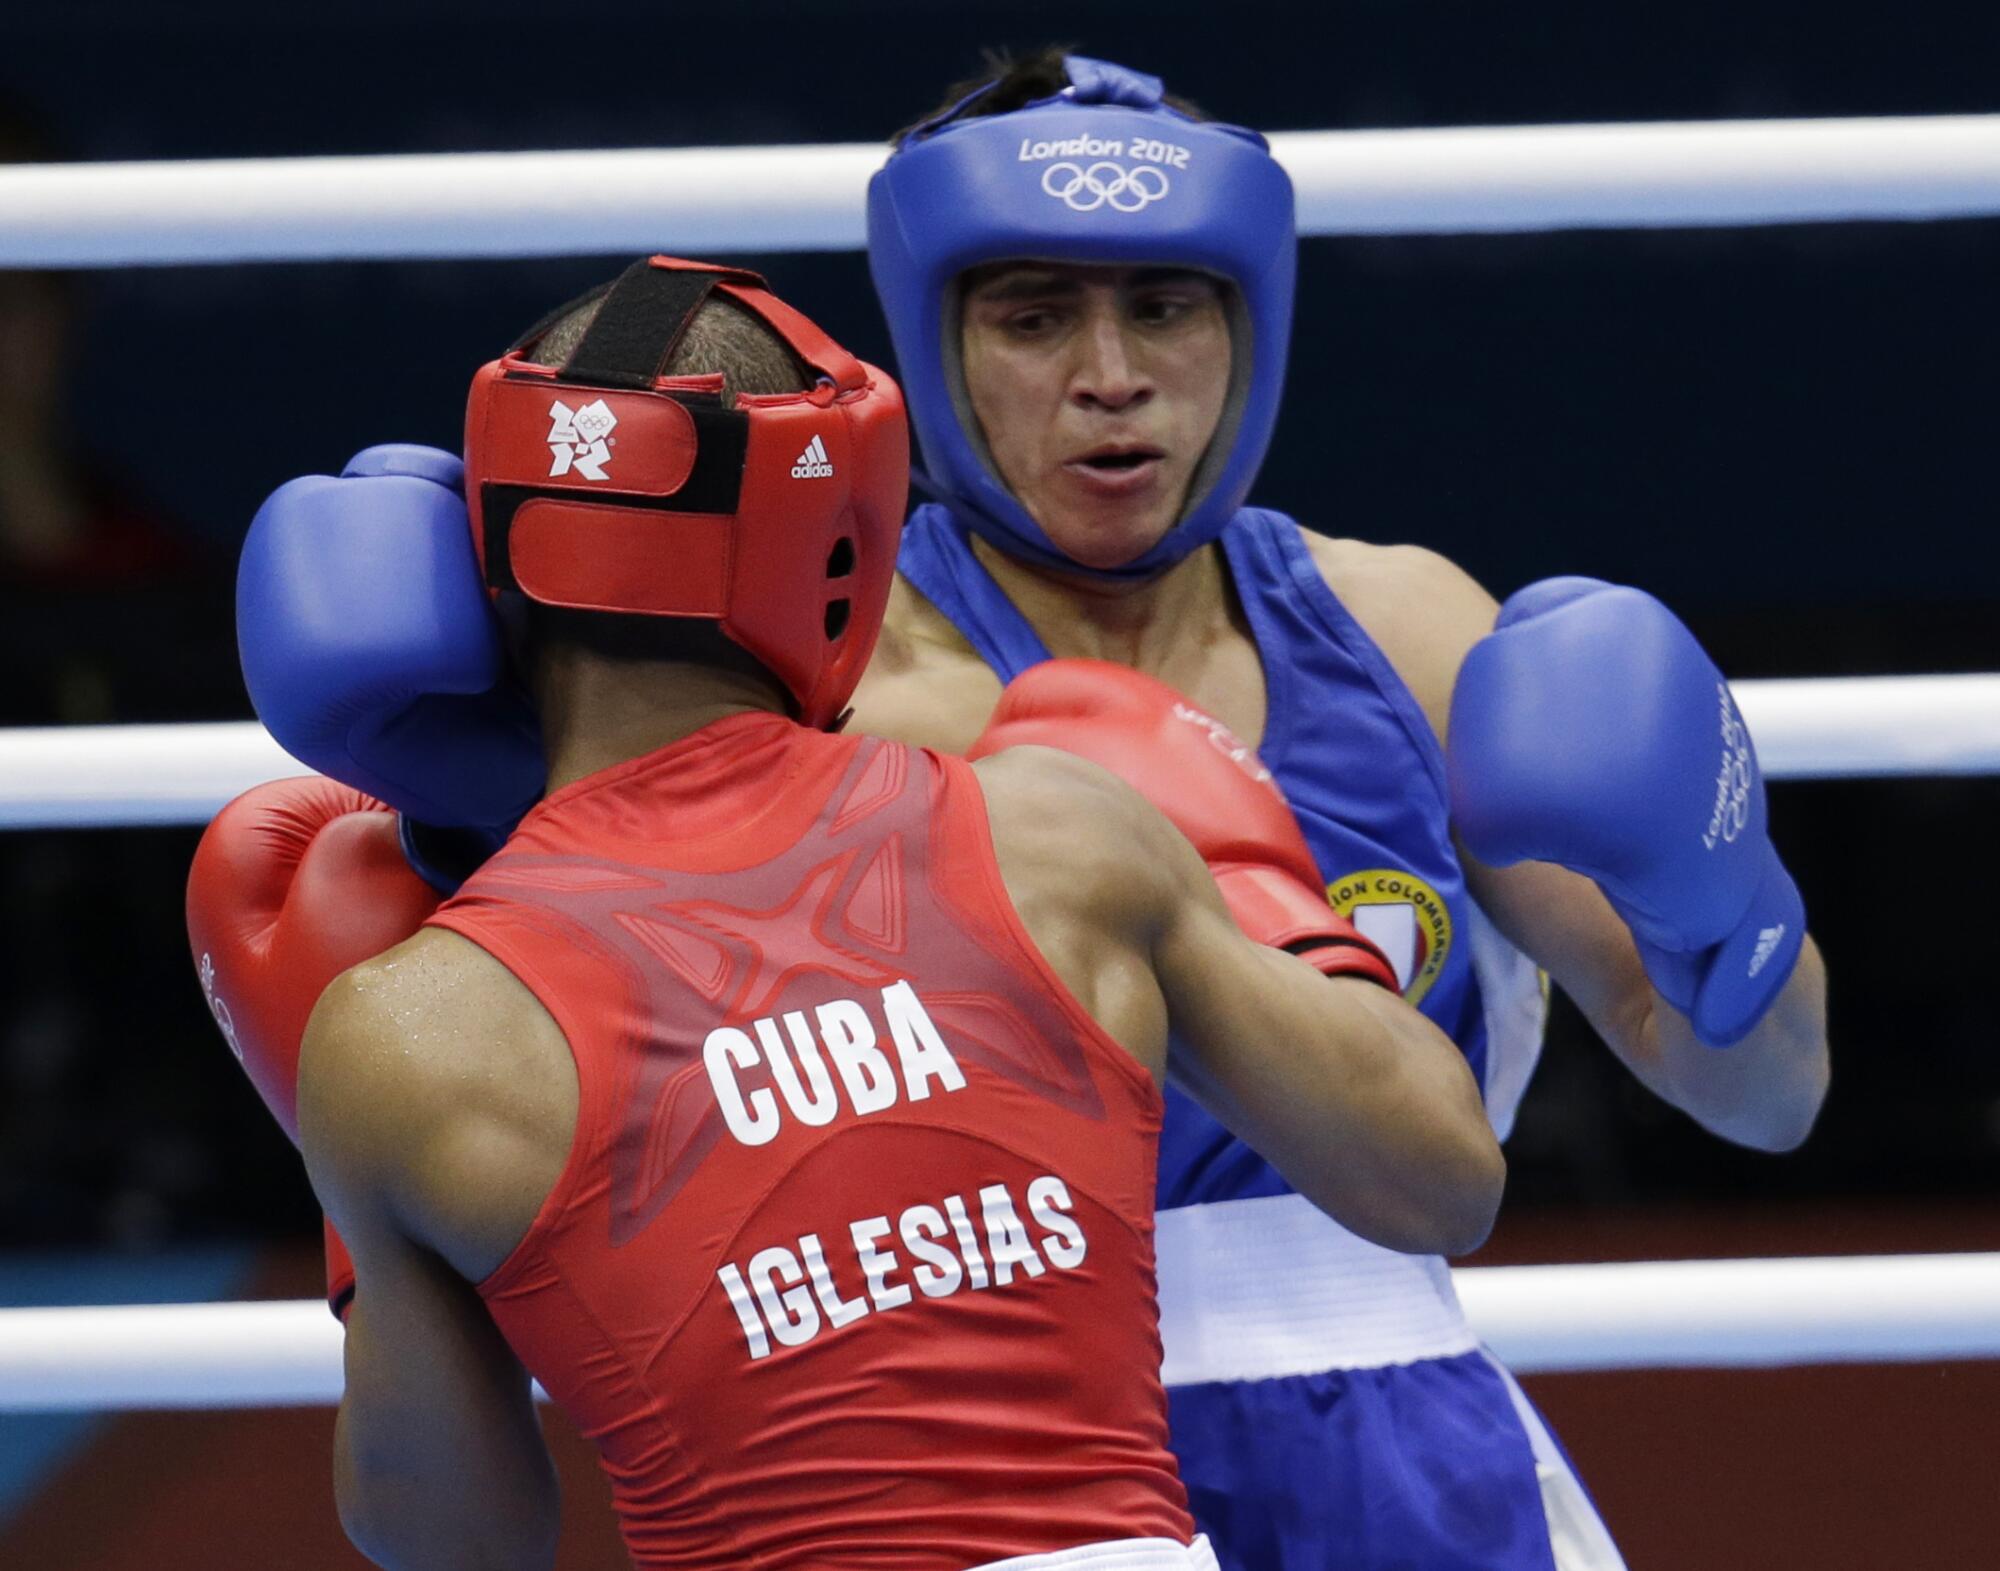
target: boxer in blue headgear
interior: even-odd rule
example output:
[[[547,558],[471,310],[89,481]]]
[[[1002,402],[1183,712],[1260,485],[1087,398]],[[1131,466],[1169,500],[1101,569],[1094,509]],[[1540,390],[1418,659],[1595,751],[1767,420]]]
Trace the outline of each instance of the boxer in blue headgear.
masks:
[[[903,134],[869,191],[869,258],[909,395],[930,497],[907,524],[884,642],[855,699],[858,724],[934,745],[963,746],[1007,683],[1052,655],[1112,659],[1168,680],[1257,746],[1298,816],[1334,903],[1395,954],[1405,992],[1462,1047],[1504,1135],[1540,1047],[1543,964],[1645,1083],[1729,1139],[1780,1150],[1802,1139],[1825,1091],[1824,980],[1793,885],[1768,845],[1753,752],[1717,673],[1679,622],[1648,596],[1584,580],[1551,580],[1500,607],[1434,553],[1322,538],[1245,501],[1273,431],[1289,330],[1295,247],[1290,182],[1256,133],[1205,121],[1138,72],[1052,50],[946,94],[945,107]],[[1173,1440],[1194,1511],[1229,1571],[1609,1571],[1622,1561],[1561,1451],[1525,1397],[1465,1326],[1443,1264],[1380,1252],[1307,1211],[1269,1166],[1176,1092],[1163,1133],[1158,1244]],[[1151,508],[1130,504],[1146,480],[1083,472],[1137,454],[1156,479]]]
[[[1248,769],[1259,755],[1292,807],[1334,905],[1393,959],[1405,996],[1459,1044],[1504,1135],[1539,1052],[1543,966],[1641,1082],[1727,1140],[1778,1151],[1802,1141],[1826,1091],[1825,974],[1792,883],[1772,848],[1755,753],[1721,676],[1680,622],[1648,595],[1577,578],[1534,584],[1500,606],[1462,571],[1428,550],[1323,537],[1244,501],[1272,432],[1288,333],[1294,245],[1288,182],[1256,135],[1207,122],[1141,73],[1051,50],[961,86],[899,142],[870,192],[870,256],[894,335],[933,500],[909,519],[880,643],[853,701],[856,727],[952,751],[974,744],[1008,684],[1051,656],[1112,660],[1166,681],[1219,721],[1211,740]],[[1464,1322],[1444,1263],[1377,1250],[1325,1219],[1188,1097],[1171,1094],[1161,1143],[1158,1254],[1173,1438],[1195,1515],[1232,1571],[1607,1571],[1621,1560],[1546,1427]],[[480,727],[499,780],[521,738],[465,694],[450,756],[434,756],[427,731],[340,710],[339,735],[383,749],[364,784],[400,805],[480,823],[440,797],[467,775]],[[390,507],[381,457],[314,493],[313,538],[333,543],[336,515]],[[410,650],[398,704],[477,663],[471,646]],[[1127,757],[1128,775],[1170,794],[1185,775],[1170,758]],[[1102,759],[1111,727],[1071,710],[1088,755]],[[394,452],[394,475],[430,474],[438,456]],[[415,592],[379,582],[357,552],[357,593]],[[440,617],[435,644],[478,639]],[[429,503],[462,509],[439,472]]]
[[[982,264],[1011,261],[1179,266],[1222,280],[1232,344],[1225,407],[1173,528],[1137,558],[1095,571],[1120,580],[1148,578],[1216,539],[1246,500],[1276,424],[1290,334],[1296,251],[1292,184],[1260,133],[1203,121],[1168,104],[1159,78],[1071,55],[1064,91],[1006,115],[975,115],[991,83],[907,133],[869,187],[870,265],[907,382],[929,490],[996,547],[1019,559],[1073,570],[1076,562],[1057,547],[996,472],[966,394],[960,341],[963,274]]]

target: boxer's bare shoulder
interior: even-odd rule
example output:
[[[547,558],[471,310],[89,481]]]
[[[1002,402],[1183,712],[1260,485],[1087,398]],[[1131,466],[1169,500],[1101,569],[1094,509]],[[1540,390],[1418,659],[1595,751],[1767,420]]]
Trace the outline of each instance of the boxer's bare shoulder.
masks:
[[[1113,773],[1083,758],[1046,746],[1015,746],[976,762],[997,863],[1010,902],[1043,956],[1088,1013],[1159,1081],[1166,1068],[1166,1025],[1161,994],[1149,975],[1152,943],[1168,912],[1183,897],[1188,868],[1180,837],[1156,809]]]
[[[853,699],[857,730],[952,753],[963,753],[979,735],[1000,696],[1001,682],[949,620],[900,574],[894,580],[882,631],[875,652]]]
[[[335,979],[315,1009],[301,1049],[299,1101],[302,1143],[317,1181],[370,1206],[385,1203],[471,1282],[491,1273],[523,1236],[567,1159],[578,1099],[574,1065],[560,1030],[534,995],[488,952],[452,931],[426,927],[407,941]]]
[[[1322,578],[1379,647],[1416,698],[1440,740],[1445,734],[1452,689],[1462,662],[1473,644],[1491,630],[1498,602],[1464,570],[1435,551],[1411,545],[1381,546],[1358,540],[1329,538],[1308,530],[1302,532]]]

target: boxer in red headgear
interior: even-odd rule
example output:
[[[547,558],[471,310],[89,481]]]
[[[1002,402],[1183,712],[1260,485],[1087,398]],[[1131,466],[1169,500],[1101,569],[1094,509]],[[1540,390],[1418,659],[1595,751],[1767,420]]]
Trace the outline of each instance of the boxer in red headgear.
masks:
[[[1463,1249],[1485,1232],[1502,1171],[1470,1077],[1444,1037],[1394,995],[1388,963],[1301,882],[1298,834],[1266,777],[1166,690],[1134,684],[1125,724],[1156,727],[1164,754],[1223,801],[1214,848],[1237,919],[1187,841],[1115,775],[1081,759],[1021,745],[976,764],[831,730],[877,633],[907,461],[897,392],[739,273],[655,260],[562,315],[476,379],[468,428],[468,491],[484,579],[508,614],[549,759],[548,792],[499,851],[408,940],[339,977],[316,1005],[300,1054],[297,1117],[310,1174],[357,1267],[336,1467],[344,1523],[382,1565],[548,1566],[557,1518],[528,1378],[532,1372],[599,1446],[634,1562],[643,1567],[878,1566],[950,1571],[1028,1555],[1135,1571],[1213,1565],[1191,1527],[1166,1444],[1150,1229],[1160,1080],[1170,1067],[1320,1204],[1391,1247]],[[231,1020],[247,1062],[271,1051],[244,1033],[267,1018],[239,1005]],[[1015,739],[1031,740],[1055,689],[1017,707]]]
[[[475,377],[466,426],[467,495],[476,554],[492,592],[518,591],[536,605],[712,623],[788,692],[792,716],[812,729],[835,726],[875,644],[891,580],[907,484],[907,433],[901,394],[889,377],[855,359],[749,273],[657,256],[634,267],[596,301],[590,327],[560,370],[513,351]],[[760,319],[818,379],[804,392],[749,394],[720,372],[661,377],[710,296]],[[662,345],[660,323],[678,323]]]

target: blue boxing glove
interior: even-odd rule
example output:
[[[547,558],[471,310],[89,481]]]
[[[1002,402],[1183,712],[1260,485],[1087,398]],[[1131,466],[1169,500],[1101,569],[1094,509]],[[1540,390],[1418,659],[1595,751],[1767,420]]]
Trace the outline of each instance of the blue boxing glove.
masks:
[[[1473,646],[1451,697],[1447,761],[1453,826],[1472,855],[1495,867],[1529,859],[1556,862],[1595,880],[1630,928],[1651,983],[1711,1046],[1729,1046],[1751,1031],[1784,987],[1798,959],[1806,929],[1802,899],[1768,839],[1765,794],[1751,741],[1720,672],[1681,622],[1650,594],[1585,578],[1561,578],[1530,585],[1503,604],[1493,633]]]
[[[434,882],[448,883],[411,839],[408,820],[495,844],[542,794],[545,776],[539,728],[525,695],[509,673],[497,618],[478,569],[463,494],[463,468],[457,456],[424,446],[392,445],[366,449],[337,477],[307,475],[279,487],[258,512],[244,544],[237,585],[239,651],[247,687],[260,719],[285,750],[313,769],[386,802],[404,814],[413,863]]]

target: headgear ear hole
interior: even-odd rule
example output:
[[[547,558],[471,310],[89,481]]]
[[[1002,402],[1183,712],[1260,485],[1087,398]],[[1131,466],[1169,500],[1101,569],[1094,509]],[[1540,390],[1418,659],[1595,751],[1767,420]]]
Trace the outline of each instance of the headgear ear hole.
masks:
[[[846,597],[830,602],[826,608],[824,620],[825,633],[828,641],[836,641],[844,634],[849,622],[851,610],[851,603]]]
[[[830,579],[848,576],[853,571],[856,558],[855,546],[851,537],[843,536],[834,545],[829,555],[825,576]]]

